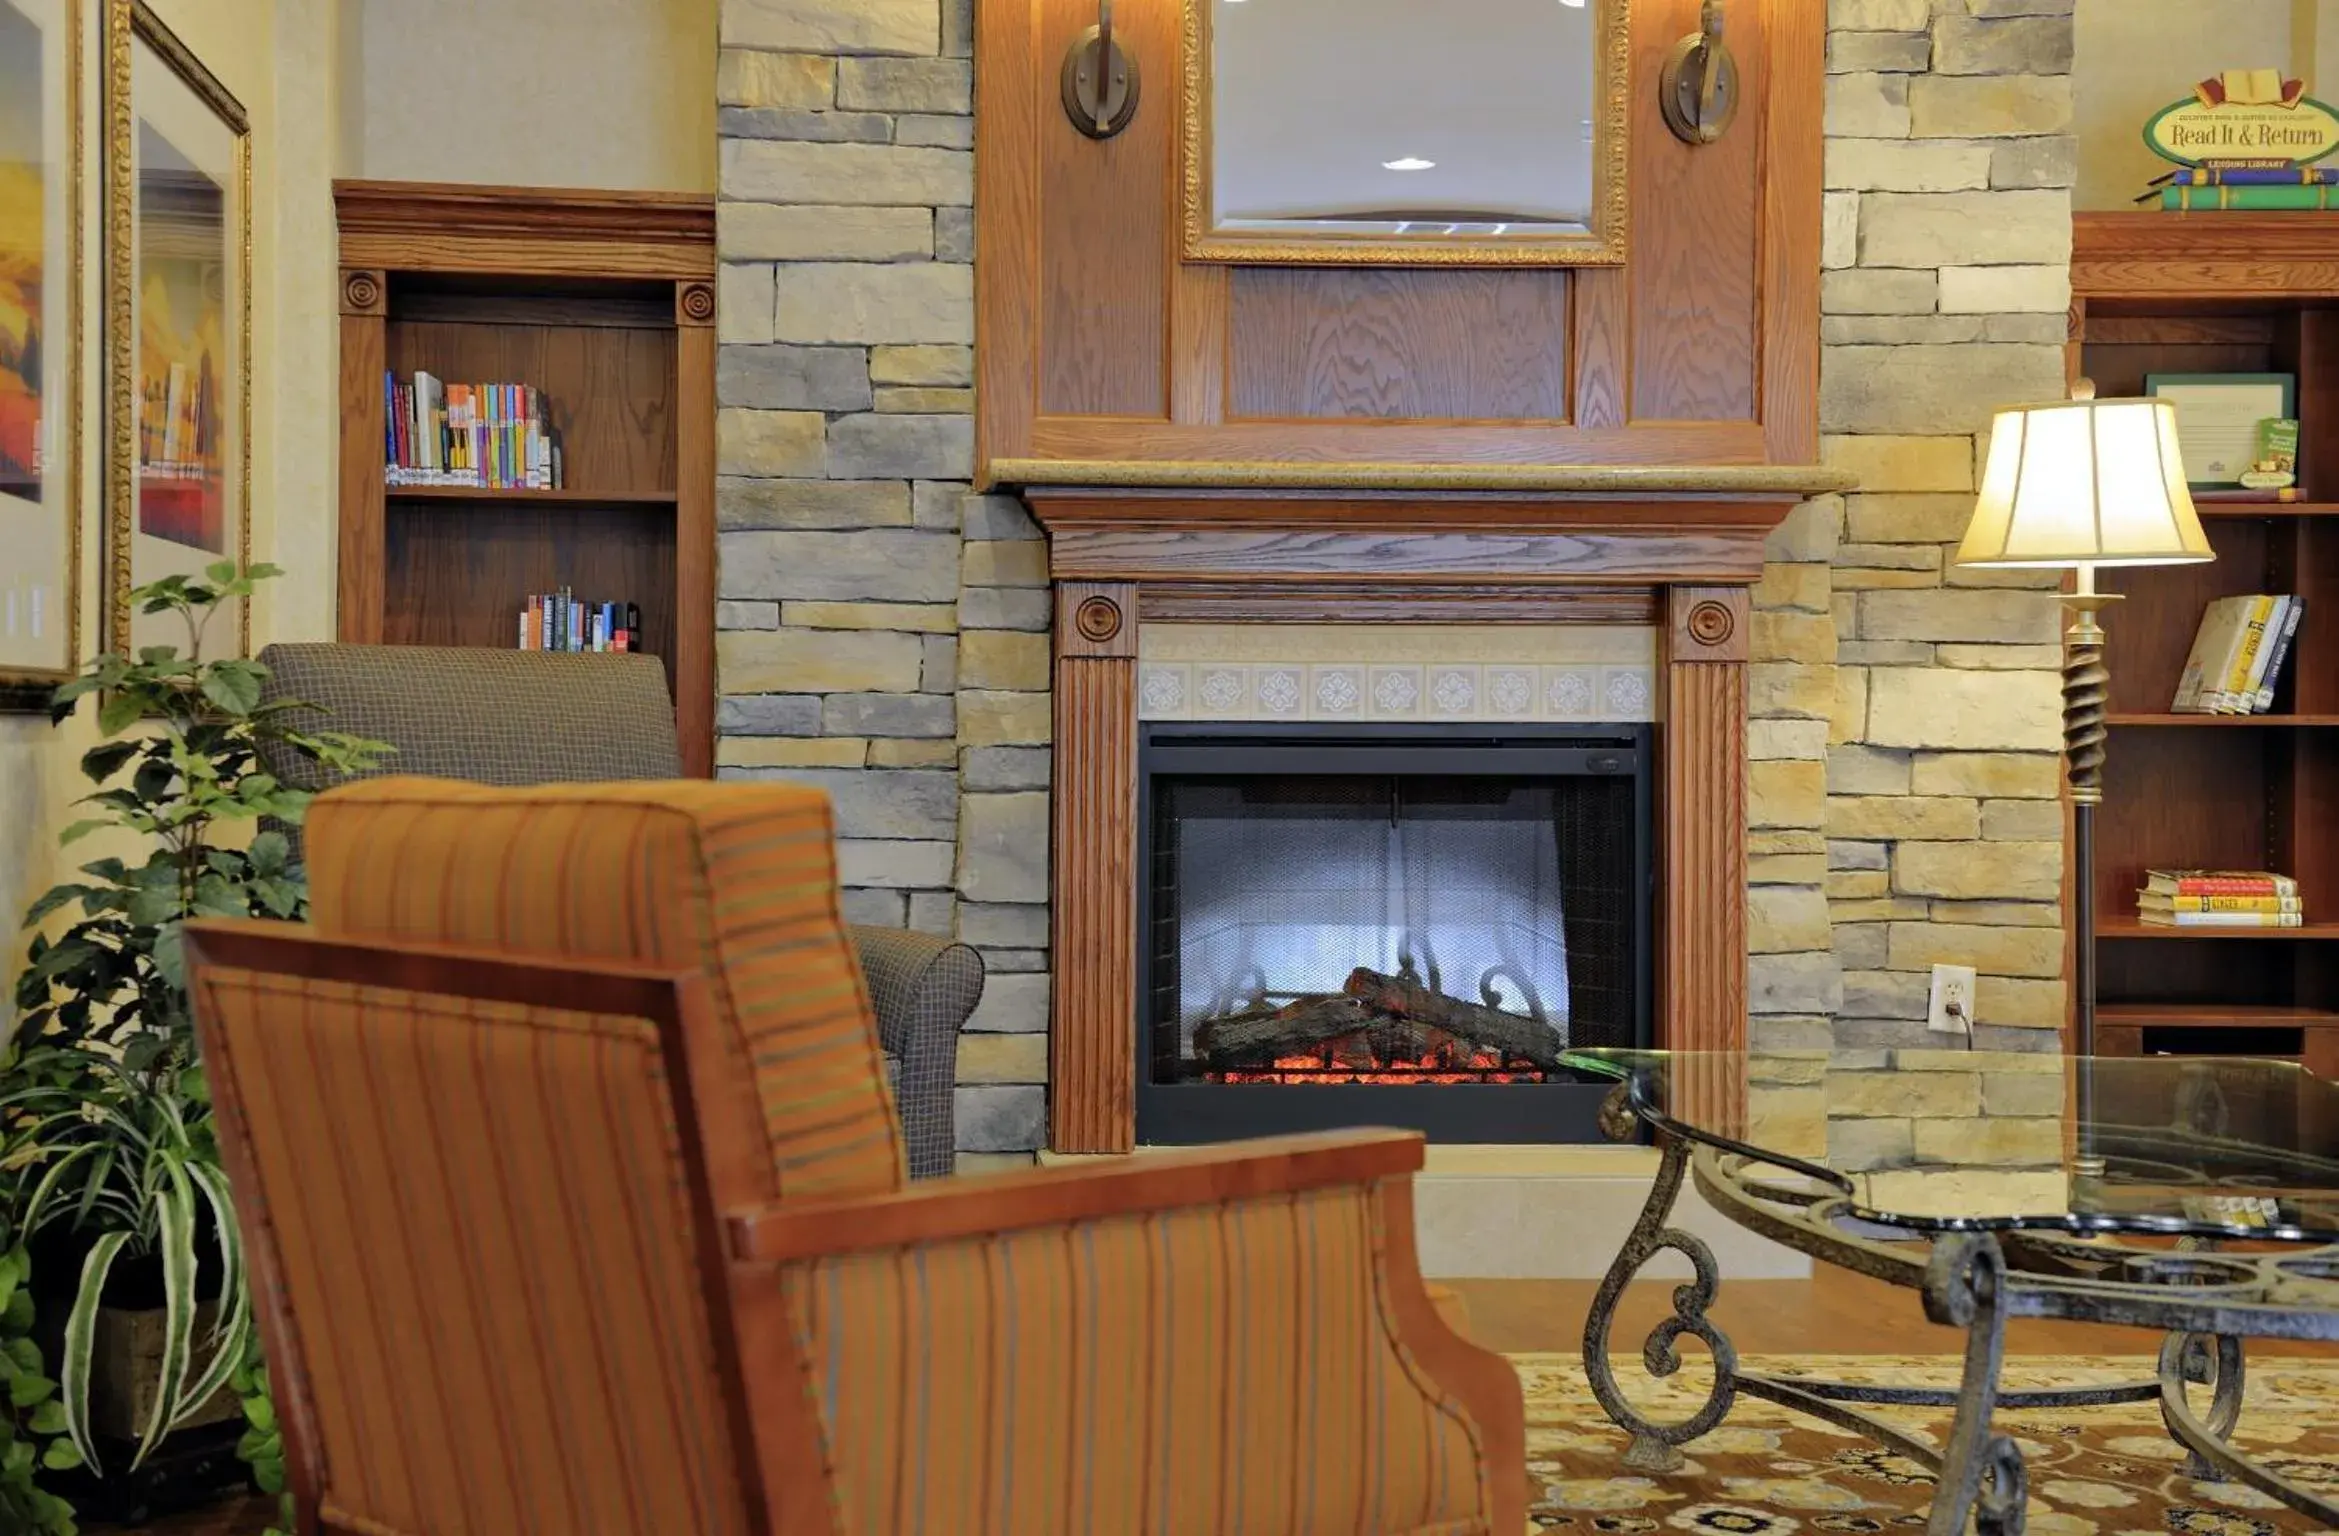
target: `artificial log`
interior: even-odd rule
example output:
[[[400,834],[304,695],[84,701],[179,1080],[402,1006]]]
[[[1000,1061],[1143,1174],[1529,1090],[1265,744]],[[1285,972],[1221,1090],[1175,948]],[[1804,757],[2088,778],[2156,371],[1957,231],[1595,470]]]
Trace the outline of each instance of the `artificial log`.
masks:
[[[1359,967],[1348,978],[1342,990],[1370,1013],[1398,1018],[1436,1029],[1499,1053],[1505,1062],[1521,1059],[1545,1070],[1557,1070],[1565,1039],[1545,1022],[1466,1002],[1435,991],[1410,976],[1393,976]]]
[[[1331,1040],[1366,1031],[1376,1020],[1356,999],[1338,994],[1304,996],[1277,1009],[1260,1006],[1206,1021],[1197,1028],[1195,1042],[1198,1053],[1215,1066],[1267,1066],[1278,1056],[1303,1053]]]

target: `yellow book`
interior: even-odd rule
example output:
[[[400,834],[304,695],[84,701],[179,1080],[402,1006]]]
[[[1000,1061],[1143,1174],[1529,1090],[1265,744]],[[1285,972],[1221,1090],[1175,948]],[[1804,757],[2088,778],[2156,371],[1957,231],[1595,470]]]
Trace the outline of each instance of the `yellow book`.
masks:
[[[2255,688],[2252,679],[2253,667],[2277,603],[2273,596],[2260,594],[2249,597],[2239,644],[2228,663],[2222,686],[2217,693],[2211,712],[2230,714],[2250,713],[2254,706]]]
[[[2298,896],[2209,894],[2197,895],[2172,895],[2146,890],[2139,893],[2139,909],[2147,911],[2187,913],[2294,913],[2303,910]]]

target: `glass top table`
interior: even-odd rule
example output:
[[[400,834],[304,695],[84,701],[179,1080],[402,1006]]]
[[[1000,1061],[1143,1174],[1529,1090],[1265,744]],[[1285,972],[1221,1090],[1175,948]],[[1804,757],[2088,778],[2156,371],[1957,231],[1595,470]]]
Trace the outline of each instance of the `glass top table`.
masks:
[[[2285,1062],[2228,1058],[2085,1058],[1948,1050],[1740,1055],[1584,1049],[1563,1055],[1566,1068],[1614,1083],[1600,1121],[1613,1140],[1652,1140],[1662,1156],[1649,1198],[1602,1284],[1586,1323],[1584,1361],[1596,1398],[1632,1439],[1625,1462],[1640,1471],[1677,1469],[1682,1445],[1718,1427],[1737,1394],[1766,1398],[1864,1434],[1936,1473],[1929,1534],[2022,1530],[2025,1476],[2019,1441],[1992,1428],[1994,1410],[2156,1401],[2195,1478],[2231,1477],[2339,1529],[2339,1504],[2252,1463],[2229,1444],[2243,1404],[2245,1339],[2339,1339],[2339,1086]],[[1917,1291],[1931,1319],[1966,1330],[1964,1375],[1957,1389],[1856,1386],[1742,1372],[1727,1338],[1708,1316],[1721,1280],[1710,1248],[1669,1220],[1685,1181],[1730,1221],[1825,1263]],[[1678,1423],[1653,1423],[1624,1397],[1608,1358],[1616,1310],[1628,1283],[1659,1251],[1682,1253],[1696,1274],[1640,1351],[1652,1375],[1678,1370],[1682,1338],[1700,1339],[1714,1356],[1714,1386],[1699,1409]],[[2149,1328],[2164,1336],[2154,1379],[2106,1387],[2008,1391],[1999,1386],[2006,1320],[2020,1315]],[[1939,1447],[1863,1410],[1879,1404],[1955,1407],[1954,1427]]]

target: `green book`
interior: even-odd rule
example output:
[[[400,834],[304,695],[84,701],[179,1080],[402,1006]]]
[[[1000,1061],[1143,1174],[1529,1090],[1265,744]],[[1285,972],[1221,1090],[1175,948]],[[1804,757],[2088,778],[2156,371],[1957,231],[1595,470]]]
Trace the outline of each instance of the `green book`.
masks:
[[[2220,185],[2193,187],[2168,186],[2161,189],[2161,208],[2166,211],[2287,211],[2328,209],[2335,206],[2332,186],[2319,184],[2270,186]]]

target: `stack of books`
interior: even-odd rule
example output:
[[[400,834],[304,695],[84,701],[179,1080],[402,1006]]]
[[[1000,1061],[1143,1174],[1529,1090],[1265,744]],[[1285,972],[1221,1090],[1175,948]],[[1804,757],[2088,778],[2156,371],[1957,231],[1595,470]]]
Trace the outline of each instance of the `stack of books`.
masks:
[[[570,652],[625,652],[641,650],[641,609],[631,602],[594,602],[577,600],[571,589],[565,587],[551,593],[530,596],[519,617],[519,649]]]
[[[2274,211],[2321,210],[2339,207],[2339,168],[2273,162],[2262,165],[2191,166],[2154,179],[2148,192],[2135,200],[2141,203],[2156,201],[2164,211]]]
[[[451,384],[418,370],[409,382],[400,382],[394,373],[385,373],[385,477],[388,487],[461,487],[503,489],[559,489],[564,485],[561,445],[548,421],[542,395],[531,385],[503,383]]]
[[[2150,926],[2241,928],[2302,927],[2303,913],[2295,878],[2262,871],[2213,871],[2182,869],[2148,869],[2146,886],[2139,891],[2139,921]]]
[[[2221,598],[2207,605],[2170,707],[2173,713],[2260,714],[2271,712],[2277,683],[2303,618],[2304,600],[2295,594],[2255,594]]]

